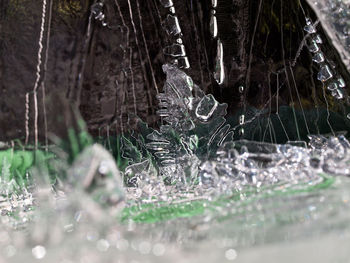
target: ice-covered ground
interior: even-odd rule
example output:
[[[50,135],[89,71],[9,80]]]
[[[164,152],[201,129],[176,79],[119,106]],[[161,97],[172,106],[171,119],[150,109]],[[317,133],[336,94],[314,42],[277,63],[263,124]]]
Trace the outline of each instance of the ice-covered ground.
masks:
[[[29,172],[34,177],[32,187],[21,191],[16,191],[16,182],[9,175],[9,164],[3,161],[0,182],[0,262],[98,262],[314,262],[348,262],[350,238],[349,216],[350,194],[349,190],[350,160],[350,144],[343,134],[309,135],[308,142],[296,141],[280,144],[242,140],[236,138],[245,134],[245,127],[264,113],[258,111],[248,120],[243,113],[235,126],[225,120],[227,105],[219,103],[212,95],[203,93],[190,77],[174,65],[167,64],[162,67],[168,77],[162,93],[158,94],[159,104],[158,114],[162,119],[162,124],[157,131],[140,122],[139,132],[122,137],[122,156],[128,162],[121,173],[116,167],[115,161],[108,151],[99,145],[90,145],[69,165],[61,163],[66,168],[61,180],[53,186],[43,179],[43,170],[37,168]],[[347,3],[339,1],[312,1],[312,5],[343,59],[348,67]],[[317,37],[313,23],[307,19],[305,31],[312,36],[313,46],[308,47],[319,67],[318,77],[321,82],[329,81],[334,86],[326,86],[336,99],[343,99],[343,83],[340,78],[334,79],[319,47],[323,43]],[[218,65],[215,79],[220,83],[224,77],[222,69],[222,52],[219,47]]]

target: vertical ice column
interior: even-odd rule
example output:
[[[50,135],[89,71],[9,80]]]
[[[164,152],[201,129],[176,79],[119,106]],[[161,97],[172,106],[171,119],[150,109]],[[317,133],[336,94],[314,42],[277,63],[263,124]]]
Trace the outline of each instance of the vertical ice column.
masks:
[[[309,52],[313,54],[312,61],[319,65],[319,70],[317,75],[317,79],[323,83],[324,83],[327,88],[331,93],[334,98],[339,100],[345,98],[345,92],[343,88],[345,87],[345,83],[342,77],[338,75],[326,61],[327,61],[321,49],[321,46],[323,42],[321,38],[317,33],[315,26],[312,22],[310,18],[306,18],[306,24],[304,28],[304,32],[305,30],[309,36],[308,48]]]
[[[168,35],[176,38],[175,43],[164,48],[164,54],[172,57],[172,63],[177,65],[180,68],[184,68],[186,69],[190,67],[190,65],[185,49],[182,38],[182,33],[178,18],[176,15],[175,8],[172,0],[159,0],[162,6],[169,9],[169,12],[164,22],[165,29]]]

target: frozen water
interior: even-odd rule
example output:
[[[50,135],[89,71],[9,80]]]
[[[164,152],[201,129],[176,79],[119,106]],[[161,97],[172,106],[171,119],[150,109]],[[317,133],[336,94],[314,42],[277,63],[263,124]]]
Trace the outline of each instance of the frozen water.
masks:
[[[173,1],[171,0],[160,0],[160,3],[166,8],[173,6]]]
[[[166,30],[169,35],[177,35],[181,33],[181,30],[179,22],[177,16],[176,16],[169,14],[168,14],[165,21],[165,26]]]
[[[329,66],[327,64],[322,66],[321,67],[317,75],[317,79],[323,82],[327,81],[328,80],[333,77],[333,75]]]
[[[185,56],[186,54],[185,50],[185,46],[182,44],[172,44],[171,46],[167,46],[164,50],[164,53],[171,56],[176,57],[181,56]]]
[[[337,80],[339,87],[344,88],[346,85],[344,79],[341,77],[340,76]]]
[[[153,153],[161,176],[165,179],[165,184],[177,186],[175,188],[185,190],[181,195],[185,194],[189,189],[200,194],[201,197],[214,194],[218,195],[236,190],[241,191],[248,187],[253,187],[259,188],[268,186],[297,185],[305,183],[309,185],[317,184],[323,180],[322,174],[334,174],[349,175],[349,169],[345,168],[348,163],[346,153],[350,146],[344,136],[326,138],[321,136],[310,136],[310,148],[303,142],[292,142],[282,145],[242,140],[234,142],[230,136],[233,131],[223,118],[225,105],[219,104],[212,95],[204,95],[200,90],[186,74],[175,67],[167,64],[163,68],[167,75],[167,81],[164,88],[165,93],[159,95],[160,105],[165,109],[158,111],[168,124],[161,126],[160,131],[153,131],[146,136],[151,141],[145,145]],[[138,174],[136,182],[141,176],[145,161],[138,164],[131,164],[126,170],[138,168],[138,172],[132,172],[132,174]],[[154,191],[146,200],[152,199],[156,200],[164,194]],[[244,115],[238,120],[241,125],[245,123]],[[157,171],[153,169],[153,177],[157,178]],[[338,91],[337,83],[332,82],[335,86],[334,90]],[[206,138],[197,135],[203,132]],[[222,119],[219,123],[217,118],[219,115]],[[149,168],[144,168],[146,175]],[[173,137],[176,132],[178,140]],[[200,184],[194,184],[197,180]]]
[[[338,84],[336,82],[332,82],[327,85],[327,89],[331,91],[338,89]]]
[[[223,84],[225,76],[224,66],[223,57],[224,56],[223,52],[223,45],[219,38],[217,41],[217,49],[215,63],[215,68],[214,77],[218,84]]]
[[[321,63],[324,62],[325,59],[324,56],[322,52],[318,52],[313,56],[312,60],[317,63]]]
[[[213,38],[216,38],[218,33],[217,19],[214,13],[212,13],[210,20],[210,30]]]
[[[309,51],[313,53],[316,53],[320,51],[320,49],[316,41],[314,40],[313,39],[308,47]]]
[[[326,31],[332,42],[332,43],[337,50],[348,70],[350,70],[349,50],[348,39],[349,38],[346,21],[348,21],[350,16],[349,7],[346,1],[342,0],[306,0],[315,11],[317,15],[318,19],[320,19],[322,25],[325,31]],[[306,25],[307,32],[312,31],[312,25]]]
[[[212,116],[218,105],[218,103],[212,95],[211,94],[203,97],[197,106],[196,111],[196,117],[201,120],[206,121],[208,121],[211,116]]]
[[[336,89],[331,92],[332,96],[339,100],[344,98],[344,93],[342,89]]]
[[[119,171],[115,163],[113,156],[105,149],[101,145],[95,144],[84,150],[74,162],[67,172],[68,177],[68,181],[72,184],[75,189],[81,187],[91,193],[96,199],[104,203],[114,204],[115,205],[124,200],[124,192]]]
[[[10,176],[10,164],[6,158],[2,160],[0,191],[1,222],[0,227],[0,261],[13,262],[36,262],[40,259],[47,262],[150,262],[218,262],[233,261],[249,262],[258,252],[248,248],[262,244],[279,255],[271,260],[288,261],[298,243],[275,245],[274,241],[303,239],[316,236],[318,244],[327,244],[317,253],[311,253],[310,245],[302,243],[300,251],[312,262],[333,261],[348,253],[349,229],[347,224],[349,217],[349,183],[344,176],[350,176],[350,144],[343,135],[322,136],[310,135],[308,146],[304,141],[290,141],[283,145],[243,140],[233,140],[233,136],[248,131],[242,126],[261,116],[257,113],[252,117],[244,111],[231,123],[225,120],[227,105],[218,102],[213,95],[204,93],[181,68],[190,68],[183,41],[179,37],[176,43],[165,47],[164,53],[173,57],[173,64],[164,64],[163,69],[167,76],[163,91],[157,95],[159,102],[158,116],[162,118],[160,129],[153,129],[140,123],[140,134],[134,133],[123,136],[121,154],[126,161],[123,171],[119,172],[113,157],[101,145],[94,145],[85,149],[68,168],[68,163],[61,164],[66,168],[65,180],[56,182],[53,187],[40,181],[39,169],[29,172],[36,178],[35,189],[24,188]],[[344,98],[345,83],[328,63],[324,65],[325,57],[320,49],[322,42],[311,20],[307,18],[305,32],[311,35],[312,42],[308,46],[320,68],[318,77],[337,100]],[[170,36],[181,37],[181,30],[172,0],[160,0],[160,4],[171,12],[163,25]],[[225,81],[224,49],[218,38],[213,78],[221,86]],[[92,5],[91,11],[94,18],[104,23],[105,19],[102,1]],[[218,33],[216,17],[213,13],[208,25],[214,38]],[[242,97],[245,92],[244,86],[239,86],[238,91]],[[212,13],[217,6],[217,0],[212,0]],[[348,31],[345,25],[341,31],[347,36]],[[125,204],[125,209],[121,211],[121,204]],[[24,229],[19,232],[12,229]]]

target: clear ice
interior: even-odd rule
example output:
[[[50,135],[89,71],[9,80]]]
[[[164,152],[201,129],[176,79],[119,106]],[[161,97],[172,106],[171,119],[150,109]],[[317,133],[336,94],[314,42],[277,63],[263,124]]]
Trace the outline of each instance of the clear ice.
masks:
[[[181,33],[181,30],[179,22],[177,16],[176,16],[169,14],[168,14],[165,21],[165,28],[168,34],[171,35],[177,35]]]
[[[314,10],[324,29],[331,40],[333,45],[337,50],[340,56],[348,71],[350,70],[350,51],[348,43],[349,39],[348,23],[350,16],[350,11],[349,6],[347,1],[343,0],[306,0],[309,4]],[[314,29],[310,21],[310,23],[306,25],[305,30],[309,33],[314,33]]]
[[[217,82],[219,85],[223,83],[225,78],[224,63],[223,59],[224,53],[223,55],[224,50],[223,49],[223,45],[219,38],[217,41],[217,49],[215,61],[215,65],[214,78]]]
[[[36,166],[26,174],[30,185],[25,186],[22,178],[12,175],[12,161],[6,157],[0,160],[0,262],[37,262],[41,260],[49,262],[145,262],[154,255],[161,263],[175,258],[175,263],[188,261],[191,248],[198,248],[203,263],[215,257],[215,263],[242,257],[235,247],[268,243],[266,232],[287,239],[291,236],[318,236],[329,229],[340,227],[341,239],[347,248],[348,232],[349,184],[339,176],[350,177],[350,144],[343,134],[330,135],[309,135],[309,142],[290,141],[283,145],[245,140],[234,140],[233,136],[244,131],[242,125],[250,121],[247,114],[238,115],[237,126],[233,127],[225,120],[227,105],[217,101],[213,95],[204,93],[181,68],[189,68],[190,64],[182,41],[165,47],[164,53],[171,56],[173,64],[167,64],[162,67],[167,76],[163,92],[158,94],[158,116],[162,118],[162,124],[159,129],[150,128],[140,120],[138,124],[138,133],[134,132],[121,138],[121,155],[127,160],[124,169],[119,172],[115,161],[108,150],[97,144],[87,147],[70,165],[64,160],[54,160],[51,164],[58,174],[67,180],[57,180],[54,184],[43,179],[48,171]],[[350,69],[349,34],[348,22],[350,15],[348,2],[335,0],[307,0],[314,9],[348,69]],[[308,48],[319,68],[317,76],[336,99],[345,98],[345,82],[327,63],[321,49],[322,39],[316,33],[316,27],[308,17],[304,29],[310,36],[311,42]],[[169,35],[177,36],[182,33],[172,0],[159,0],[160,4],[171,12],[165,19],[164,26]],[[213,77],[221,85],[225,79],[223,46],[218,38]],[[104,5],[101,0],[90,7],[93,18],[105,23]],[[218,37],[216,17],[213,13],[209,24],[212,36]],[[336,181],[333,188],[325,189],[325,195],[316,190],[326,187],[332,180]],[[173,246],[174,242],[187,245],[184,252]],[[211,0],[212,13],[218,4],[218,0]],[[302,243],[306,255],[310,254],[311,248]],[[293,200],[287,193],[299,193]],[[238,92],[244,94],[244,87],[240,85]],[[332,248],[334,236],[327,243]],[[135,222],[149,222],[145,226]],[[285,227],[292,221],[293,227]],[[162,218],[168,222],[158,222]],[[274,195],[280,198],[268,198]],[[180,213],[180,220],[175,220]]]
[[[326,64],[322,66],[321,67],[317,75],[317,79],[323,82],[324,82],[332,78],[333,77],[333,73],[331,71],[330,67]]]

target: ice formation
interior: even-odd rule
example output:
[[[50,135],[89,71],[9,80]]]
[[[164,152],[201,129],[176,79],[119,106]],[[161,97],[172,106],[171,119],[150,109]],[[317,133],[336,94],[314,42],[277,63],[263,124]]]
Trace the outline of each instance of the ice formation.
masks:
[[[124,181],[132,188],[128,190],[130,198],[141,201],[143,197],[147,203],[151,200],[163,200],[173,189],[181,195],[190,190],[195,192],[198,196],[227,194],[237,191],[244,192],[247,188],[286,187],[303,184],[310,185],[319,183],[328,175],[349,175],[349,156],[347,152],[350,148],[350,144],[342,134],[337,137],[326,137],[319,135],[309,135],[310,141],[308,145],[301,141],[289,142],[283,145],[243,140],[233,140],[233,135],[239,126],[232,128],[225,119],[227,105],[218,103],[211,94],[205,95],[198,86],[194,84],[191,78],[175,66],[168,64],[162,67],[167,76],[164,92],[158,95],[160,109],[158,111],[164,122],[159,131],[144,126],[140,136],[133,136],[134,144],[129,140],[123,143],[124,157],[136,156],[134,151],[138,152],[138,160],[130,158],[130,164],[125,170]],[[153,191],[149,190],[151,182]]]
[[[348,22],[349,19],[350,11],[348,4],[348,1],[342,0],[306,0],[315,11],[317,15],[318,19],[320,19],[322,25],[324,29],[327,33],[342,59],[348,70],[350,70],[349,51],[349,32],[350,34]],[[310,25],[307,25],[305,30],[310,33],[311,27]]]

